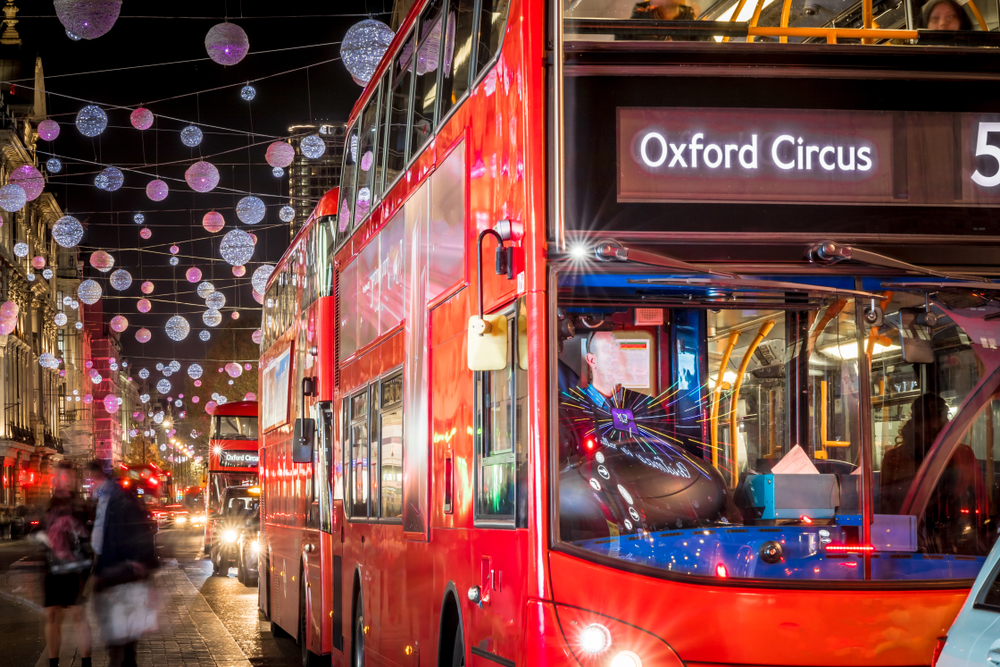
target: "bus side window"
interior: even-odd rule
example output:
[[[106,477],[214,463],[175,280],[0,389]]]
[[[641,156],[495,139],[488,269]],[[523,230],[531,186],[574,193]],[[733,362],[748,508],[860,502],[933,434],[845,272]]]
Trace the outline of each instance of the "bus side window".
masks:
[[[388,190],[405,167],[412,82],[412,64],[415,41],[415,32],[408,39],[397,55],[392,67],[392,91],[387,97],[388,130],[384,155],[385,189]]]
[[[443,119],[451,109],[456,106],[469,90],[472,55],[472,42],[475,25],[474,5],[476,0],[452,0],[449,6],[443,63],[441,94],[441,108],[440,115]]]
[[[413,98],[413,111],[411,127],[410,159],[415,156],[432,135],[435,127],[435,111],[438,94],[437,78],[442,44],[441,36],[443,0],[430,0],[421,14],[418,28],[419,35]]]
[[[350,449],[351,470],[350,475],[350,490],[351,516],[358,518],[367,518],[369,493],[368,480],[368,446],[369,440],[368,433],[369,429],[368,420],[368,388],[354,395],[351,400]]]
[[[502,37],[505,29],[510,0],[482,0],[480,16],[477,55],[477,75],[480,74],[498,52],[502,41]]]
[[[379,460],[379,443],[381,435],[380,427],[381,423],[381,417],[379,383],[375,382],[369,386],[369,435],[368,458],[369,490],[368,517],[373,519],[378,518],[380,506],[379,474],[380,469]]]
[[[381,389],[380,439],[381,489],[381,517],[387,519],[397,519],[402,517],[402,455],[403,433],[402,390],[402,374],[398,374],[382,382]]]

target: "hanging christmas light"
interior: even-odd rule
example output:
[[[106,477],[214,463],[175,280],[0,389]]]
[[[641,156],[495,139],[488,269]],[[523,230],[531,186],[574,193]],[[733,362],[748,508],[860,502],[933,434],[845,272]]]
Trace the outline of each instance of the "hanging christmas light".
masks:
[[[144,393],[139,396],[139,397],[142,404],[144,404],[148,403],[150,399],[150,395],[145,393]]]
[[[280,167],[274,167],[272,170],[272,175],[277,178],[280,178],[284,176],[284,169]]]
[[[165,367],[165,366],[162,362],[158,362],[155,367],[157,371],[162,371]]]
[[[234,23],[225,22],[213,26],[208,32],[205,39],[205,46],[209,57],[215,62],[221,65],[230,66],[237,64],[246,56],[249,50],[249,42],[245,31]]]
[[[179,263],[179,259],[176,257],[170,257],[169,261],[168,263],[172,266],[177,266]]]
[[[46,141],[51,141],[57,138],[60,132],[60,126],[55,120],[47,119],[40,122],[37,128],[40,138]]]
[[[113,288],[119,291],[123,291],[129,288],[132,282],[132,277],[130,273],[123,269],[118,269],[113,272],[110,277],[110,283]]]
[[[84,233],[84,229],[79,220],[72,216],[66,216],[59,218],[53,226],[52,234],[55,241],[61,246],[65,248],[73,248],[80,242]]]
[[[82,302],[88,305],[92,305],[100,299],[102,294],[102,288],[97,282],[91,279],[87,279],[80,284],[77,290],[77,296]]]
[[[142,239],[147,240],[151,237],[152,232],[148,227],[144,227],[140,230],[139,234]]]
[[[0,187],[0,207],[5,211],[12,213],[18,211],[24,207],[27,201],[27,197],[23,188],[19,185],[11,183]]]
[[[144,223],[145,222],[145,218],[144,214],[140,212],[141,213],[136,213],[133,217],[133,219],[135,223],[140,225]]]
[[[251,336],[253,342],[258,345],[261,343],[262,337],[262,332],[258,329],[253,332]]]
[[[7,335],[14,331],[18,323],[19,307],[14,301],[6,301],[0,308],[0,334]]]
[[[58,158],[53,157],[46,161],[46,168],[49,173],[57,173],[61,172],[63,166],[61,160]]]
[[[224,217],[219,213],[215,211],[209,211],[203,218],[203,227],[212,234],[218,232],[224,227],[225,223]]]
[[[256,301],[260,304],[263,304],[263,298],[264,300],[263,294],[254,290],[253,289],[252,294],[252,295],[255,301]]]
[[[206,330],[204,330],[199,333],[199,336],[200,340],[207,342],[210,338],[211,336],[210,332]],[[197,381],[195,385],[198,385]]]
[[[246,272],[245,266],[233,266],[232,271],[233,275],[237,277],[243,277]]]
[[[36,275],[32,272],[28,272],[30,273],[27,273],[25,277],[26,277],[27,281],[32,282],[36,279]]]
[[[202,318],[205,325],[212,327],[218,326],[222,320],[221,311],[210,309],[203,313]]]
[[[240,315],[241,314],[237,311],[235,310],[231,312],[231,319],[235,320],[239,319]]]
[[[65,33],[70,40],[75,41],[80,41],[82,38],[76,35],[70,31],[66,29]]]
[[[310,159],[316,159],[322,156],[326,150],[326,142],[318,135],[310,135],[303,138],[300,143],[300,149],[303,155]]]
[[[141,291],[145,294],[151,294],[154,290],[154,284],[150,281],[144,281],[141,286]]]
[[[118,315],[111,319],[110,324],[111,328],[116,332],[121,333],[127,330],[129,323],[126,317]]]
[[[170,369],[173,372],[177,372],[181,370],[181,365],[177,360],[173,360],[165,367]]]
[[[235,379],[241,375],[243,371],[242,367],[236,363],[230,363],[225,366],[226,373],[231,377]]]
[[[148,369],[144,368],[142,368],[138,373],[140,378],[142,379],[146,379],[149,377],[150,373]]]
[[[115,262],[113,257],[108,253],[102,250],[90,254],[90,263],[93,268],[97,269],[103,273],[106,273],[112,269]]]
[[[196,283],[201,280],[202,272],[199,268],[195,267],[190,267],[186,272],[186,278],[189,283]]]
[[[218,169],[210,163],[205,161],[199,161],[190,166],[185,173],[185,179],[189,186],[194,190],[201,193],[205,193],[211,191],[219,184],[220,176]]]
[[[41,195],[45,184],[43,175],[32,164],[25,164],[13,170],[10,174],[9,179],[9,183],[13,183],[21,186],[28,201],[34,200]]]
[[[258,267],[254,272],[251,281],[254,290],[263,293],[265,290],[267,282],[275,268],[274,265],[265,264]]]
[[[184,340],[188,335],[190,331],[190,326],[187,320],[183,316],[175,315],[168,320],[165,327],[166,333],[171,340],[178,341]]]
[[[215,291],[215,286],[210,282],[206,281],[199,284],[196,290],[199,297],[204,299],[208,297],[208,295]]]
[[[54,0],[54,6],[58,19],[70,35],[89,40],[95,39],[107,33],[114,25],[121,11],[122,0]]]
[[[53,272],[50,268],[47,268],[42,271],[43,278],[46,280],[50,280],[53,276],[54,274]]]
[[[81,330],[85,327],[84,326],[82,321],[77,321],[74,326],[77,330]]]
[[[130,121],[133,127],[139,130],[147,130],[152,126],[154,119],[154,114],[149,110],[145,108],[139,107],[130,114]]]
[[[57,312],[54,318],[54,322],[57,326],[61,327],[66,325],[68,320],[67,315],[63,312]]]
[[[140,343],[145,343],[149,341],[151,337],[151,334],[149,330],[145,328],[141,328],[136,332],[135,336],[136,340]]]
[[[122,187],[124,178],[122,172],[117,168],[113,166],[109,166],[95,177],[95,186],[99,189],[111,192],[117,191]]]
[[[76,118],[75,124],[78,129],[84,136],[91,137],[95,137],[102,133],[107,126],[107,115],[100,107],[93,105],[89,105],[80,110]]]
[[[254,86],[248,84],[241,89],[240,94],[241,98],[246,101],[252,101],[255,97],[257,92]]]
[[[115,396],[111,394],[107,394],[103,400],[104,407],[108,413],[115,413],[119,410],[120,404]]]
[[[279,219],[284,222],[290,222],[294,219],[295,215],[295,211],[293,207],[286,205],[279,210]]]
[[[147,184],[146,189],[147,196],[150,200],[159,202],[164,200],[169,193],[169,186],[163,181],[159,179],[154,179]]]
[[[246,224],[252,225],[260,222],[265,216],[266,212],[266,208],[263,202],[258,198],[254,196],[248,196],[241,199],[237,204],[236,211],[238,219]]]
[[[394,36],[394,32],[388,25],[373,19],[367,19],[356,24],[348,30],[341,44],[340,53],[345,66],[356,82],[362,86],[366,85],[374,73],[380,61],[387,50]]]
[[[290,144],[284,141],[275,141],[270,144],[266,150],[265,157],[266,162],[271,166],[277,168],[285,168],[291,165],[295,156],[295,150]]]
[[[214,291],[208,295],[205,300],[206,305],[209,309],[220,310],[225,306],[226,300],[225,295],[220,291]]]
[[[248,233],[238,229],[234,229],[227,233],[220,244],[220,253],[223,259],[232,265],[244,265],[252,258],[255,248],[253,240]]]
[[[44,257],[40,256],[36,256],[32,258],[31,264],[34,269],[42,269],[45,265],[46,261]]]
[[[180,136],[182,143],[189,148],[197,147],[203,140],[203,134],[199,127],[191,125],[182,129]]]
[[[146,313],[150,312],[151,308],[151,304],[148,299],[142,298],[137,303],[137,309],[142,313]]]
[[[44,352],[39,355],[38,364],[45,368],[51,368],[53,369],[58,368],[59,363],[56,359],[50,352]]]
[[[156,388],[159,393],[164,395],[170,392],[172,386],[170,382],[166,379],[162,379],[157,382]]]

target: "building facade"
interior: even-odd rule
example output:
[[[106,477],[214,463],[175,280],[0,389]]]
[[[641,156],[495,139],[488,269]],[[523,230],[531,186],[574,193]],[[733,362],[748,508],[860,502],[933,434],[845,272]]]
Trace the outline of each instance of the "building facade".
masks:
[[[294,236],[306,221],[321,197],[329,190],[339,185],[346,132],[346,124],[323,124],[321,125],[297,125],[289,128],[289,133],[298,137],[291,142],[296,150],[295,158],[289,169],[289,188],[290,204],[296,212],[290,226],[290,238]],[[310,159],[302,154],[299,145],[300,138],[317,133],[325,139],[326,151],[320,158]]]

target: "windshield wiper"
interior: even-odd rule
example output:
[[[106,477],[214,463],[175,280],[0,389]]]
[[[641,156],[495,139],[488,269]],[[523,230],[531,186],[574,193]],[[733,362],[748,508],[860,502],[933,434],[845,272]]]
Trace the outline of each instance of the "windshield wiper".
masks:
[[[823,241],[813,246],[808,250],[807,255],[812,262],[830,265],[849,260],[872,266],[895,269],[925,275],[948,279],[967,280],[988,283],[983,277],[959,273],[949,274],[909,263],[876,253],[851,246],[840,244],[830,241]]]
[[[617,241],[605,239],[597,242],[594,248],[594,253],[597,260],[604,262],[616,261],[623,262],[634,262],[652,266],[695,273],[714,275],[732,279],[739,279],[738,275],[692,264],[658,253],[627,247]]]

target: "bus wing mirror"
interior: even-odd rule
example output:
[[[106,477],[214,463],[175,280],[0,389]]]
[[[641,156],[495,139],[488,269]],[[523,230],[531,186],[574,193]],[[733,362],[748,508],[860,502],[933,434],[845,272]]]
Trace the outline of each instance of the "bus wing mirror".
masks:
[[[315,439],[315,420],[311,418],[297,418],[294,424],[292,459],[294,463],[311,463],[313,460],[313,450]]]
[[[507,316],[503,314],[494,314],[481,317],[473,316],[469,319],[468,334],[468,366],[471,371],[492,371],[503,370],[508,367],[508,345]]]

